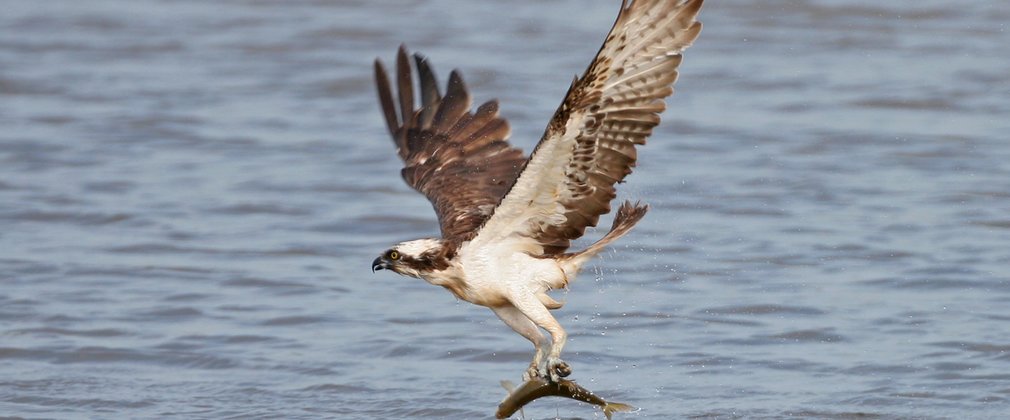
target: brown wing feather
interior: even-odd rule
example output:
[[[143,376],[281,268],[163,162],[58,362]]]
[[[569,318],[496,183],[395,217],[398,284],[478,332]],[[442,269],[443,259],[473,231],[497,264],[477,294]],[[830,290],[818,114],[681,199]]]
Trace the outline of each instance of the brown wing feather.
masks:
[[[637,159],[636,146],[644,143],[660,120],[659,114],[665,109],[664,98],[672,94],[683,52],[698,36],[702,24],[696,20],[703,0],[637,0],[629,5],[625,0],[615,24],[597,55],[584,74],[575,80],[522,173],[484,228],[490,238],[516,234],[533,239],[544,255],[558,254],[567,249],[571,240],[580,237],[587,227],[596,225],[601,215],[610,211],[610,202],[616,195],[614,186],[631,173]]]
[[[376,59],[375,70],[380,104],[399,155],[406,162],[401,174],[408,185],[425,195],[432,203],[438,217],[443,238],[458,243],[472,238],[514,182],[526,159],[520,149],[511,147],[507,141],[510,131],[507,121],[499,117],[497,101],[488,101],[471,114],[471,99],[461,76],[456,70],[451,73],[445,97],[439,93],[432,70],[425,59],[419,55],[414,56],[419,78],[421,105],[415,110],[411,68],[406,49],[401,45],[397,58],[396,78],[400,100],[395,101],[384,66]]]

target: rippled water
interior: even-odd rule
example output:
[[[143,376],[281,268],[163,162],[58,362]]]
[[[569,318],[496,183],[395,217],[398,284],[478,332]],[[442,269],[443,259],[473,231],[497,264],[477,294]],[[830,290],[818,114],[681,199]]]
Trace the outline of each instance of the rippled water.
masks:
[[[514,128],[512,141],[529,151],[571,80],[596,51],[617,10],[616,2],[284,1],[5,1],[0,24],[0,415],[47,418],[402,418],[488,418],[502,396],[499,379],[518,380],[532,349],[484,308],[456,302],[444,289],[369,269],[372,258],[394,242],[438,233],[429,204],[398,179],[399,166],[379,116],[371,80],[371,59],[391,59],[400,41],[430,56],[441,77],[461,67],[477,101],[498,97]],[[993,1],[719,0],[703,9],[704,33],[685,59],[677,94],[621,195],[653,204],[649,216],[573,286],[558,317],[572,335],[566,353],[581,384],[642,410],[619,418],[998,418],[1010,410],[1010,82],[1010,7]],[[525,410],[530,417],[600,418],[591,407],[561,400],[541,400]]]

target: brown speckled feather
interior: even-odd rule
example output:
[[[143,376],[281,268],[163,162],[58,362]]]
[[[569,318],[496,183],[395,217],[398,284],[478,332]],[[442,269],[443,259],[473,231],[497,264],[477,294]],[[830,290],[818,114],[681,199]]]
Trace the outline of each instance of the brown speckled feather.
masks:
[[[636,146],[643,145],[660,119],[659,115],[665,108],[664,98],[672,94],[683,52],[698,36],[702,25],[696,19],[703,0],[636,0],[630,4],[625,0],[616,22],[596,57],[583,75],[575,80],[521,174],[476,239],[493,241],[514,235],[531,238],[536,246],[527,251],[539,255],[554,255],[564,252],[572,240],[581,236],[587,227],[596,225],[601,215],[610,211],[610,202],[615,196],[615,185],[631,173],[637,158]]]
[[[526,159],[520,149],[511,147],[507,141],[510,131],[507,121],[499,117],[497,101],[489,101],[471,113],[471,98],[458,71],[451,72],[445,97],[439,93],[434,75],[425,58],[415,54],[414,59],[418,71],[420,91],[420,107],[415,109],[411,67],[406,49],[401,46],[397,58],[396,78],[399,98],[395,101],[385,69],[379,59],[374,63],[380,104],[398,152],[405,164],[401,174],[408,185],[425,195],[432,203],[439,219],[443,239],[457,244],[473,237],[514,182]]]

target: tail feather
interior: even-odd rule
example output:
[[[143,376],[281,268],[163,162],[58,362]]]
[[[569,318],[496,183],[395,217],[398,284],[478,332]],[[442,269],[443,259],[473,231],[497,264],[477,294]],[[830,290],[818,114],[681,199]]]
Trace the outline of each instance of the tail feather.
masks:
[[[627,412],[635,410],[633,406],[626,404],[614,402],[608,402],[602,409],[607,419],[610,420],[614,412]]]
[[[629,201],[625,201],[619,208],[616,214],[610,231],[603,237],[591,245],[586,249],[580,252],[568,254],[569,258],[574,260],[576,266],[580,266],[584,262],[598,253],[606,246],[610,243],[625,235],[642,219],[649,209],[648,205],[637,202],[633,204]]]
[[[605,244],[617,239],[629,232],[633,228],[635,224],[642,219],[649,209],[648,204],[643,204],[639,201],[633,204],[629,201],[625,201],[620,207],[616,215],[610,232],[597,242]]]

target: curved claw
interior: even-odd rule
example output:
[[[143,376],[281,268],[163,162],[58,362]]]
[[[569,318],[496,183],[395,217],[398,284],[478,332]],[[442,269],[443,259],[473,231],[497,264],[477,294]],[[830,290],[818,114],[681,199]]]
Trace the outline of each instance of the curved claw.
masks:
[[[561,378],[569,376],[572,372],[570,365],[559,358],[550,358],[547,362],[547,373],[543,376],[553,382],[559,382]]]
[[[538,368],[535,364],[531,364],[528,368],[524,373],[522,377],[523,381],[527,382],[533,379],[542,377]]]
[[[554,367],[553,371],[559,375],[557,376],[563,377],[567,377],[572,374],[572,369],[568,363],[559,360],[560,363],[555,366]]]

